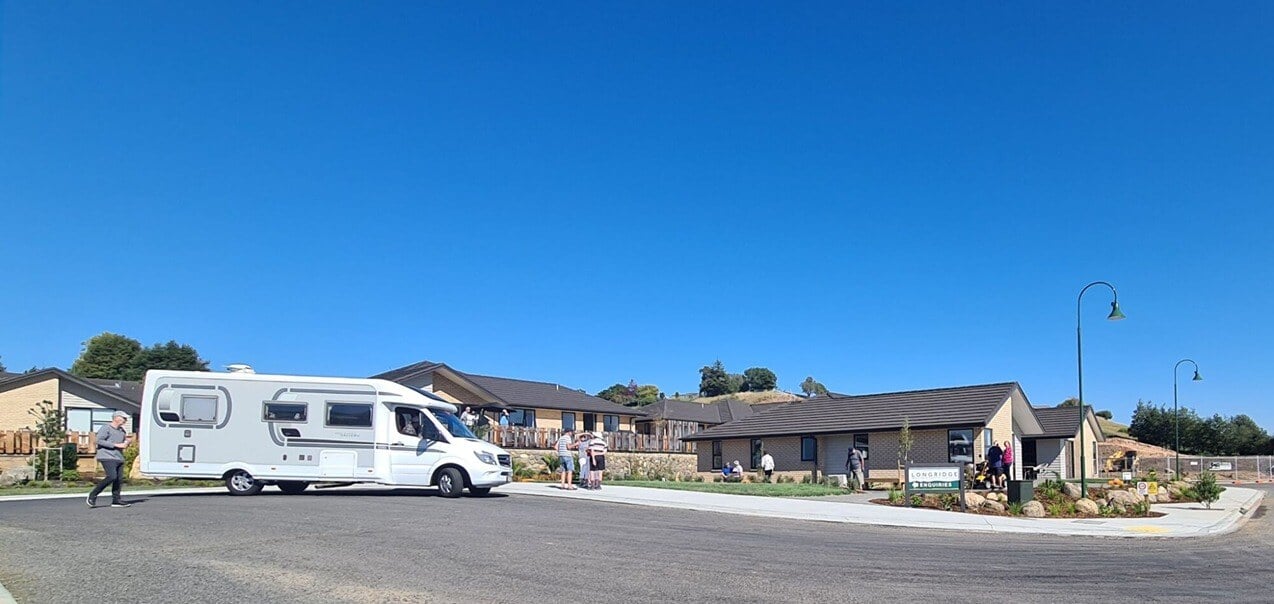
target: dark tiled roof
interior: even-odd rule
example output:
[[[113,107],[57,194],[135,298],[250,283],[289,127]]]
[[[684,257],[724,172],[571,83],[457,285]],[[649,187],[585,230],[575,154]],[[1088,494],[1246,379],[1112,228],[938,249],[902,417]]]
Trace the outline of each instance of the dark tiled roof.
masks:
[[[905,417],[912,428],[920,428],[965,425],[984,425],[1019,386],[1016,382],[843,397],[828,395],[786,404],[748,417],[703,430],[682,440],[707,440],[766,436],[843,433],[861,431],[900,429]]]
[[[0,381],[3,381],[21,375],[21,374],[6,372],[0,371]]]
[[[648,417],[654,419],[663,419],[679,421],[686,421],[710,424],[717,424],[722,423],[721,414],[718,408],[712,404],[697,403],[693,402],[667,399],[643,407]]]
[[[1075,436],[1079,427],[1079,415],[1077,407],[1052,407],[1048,408],[1034,408],[1034,412],[1043,428],[1043,434],[1039,437],[1056,438],[1070,438]]]
[[[383,379],[396,382],[401,379],[409,377],[413,375],[427,372],[442,365],[443,364],[425,360],[420,362],[394,369],[372,376],[371,379]]]
[[[462,373],[465,378],[494,394],[509,406],[533,408],[545,408],[596,413],[644,416],[645,412],[639,408],[627,407],[558,384]]]
[[[99,388],[116,394],[131,401],[140,406],[142,399],[142,382],[89,378],[85,378],[85,381],[89,382]]]
[[[756,412],[753,407],[737,399],[728,399],[705,403],[666,399],[641,408],[647,412],[648,417],[680,421],[688,421],[715,425],[751,416]]]

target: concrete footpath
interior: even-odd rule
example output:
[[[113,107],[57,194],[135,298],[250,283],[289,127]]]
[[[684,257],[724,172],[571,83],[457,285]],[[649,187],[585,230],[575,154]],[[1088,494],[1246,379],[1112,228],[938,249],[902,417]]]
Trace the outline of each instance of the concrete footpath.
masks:
[[[1098,537],[1135,538],[1139,537],[1170,538],[1216,536],[1234,531],[1254,513],[1264,497],[1263,491],[1229,486],[1210,511],[1198,503],[1156,504],[1152,509],[1166,514],[1157,518],[1111,518],[1043,519],[981,515],[925,509],[900,508],[857,501],[825,501],[820,498],[791,498],[733,495],[666,489],[631,487],[607,484],[600,491],[562,490],[546,483],[513,483],[495,489],[500,493],[592,500],[614,503],[776,518],[928,529]]]

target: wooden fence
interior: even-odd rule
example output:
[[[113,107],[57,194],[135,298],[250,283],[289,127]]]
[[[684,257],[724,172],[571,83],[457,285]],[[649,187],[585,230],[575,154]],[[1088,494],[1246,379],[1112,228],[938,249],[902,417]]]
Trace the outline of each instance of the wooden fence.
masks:
[[[645,435],[632,432],[603,432],[609,450],[621,452],[642,452],[695,453],[695,443],[685,442],[666,434]],[[563,430],[554,428],[537,428],[493,426],[484,436],[487,441],[505,448],[536,449],[553,449]]]
[[[33,455],[37,451],[45,446],[34,431],[24,429],[11,431],[0,431],[0,455]],[[96,442],[95,433],[89,432],[68,432],[66,442],[76,444],[78,455],[94,455],[96,451]]]

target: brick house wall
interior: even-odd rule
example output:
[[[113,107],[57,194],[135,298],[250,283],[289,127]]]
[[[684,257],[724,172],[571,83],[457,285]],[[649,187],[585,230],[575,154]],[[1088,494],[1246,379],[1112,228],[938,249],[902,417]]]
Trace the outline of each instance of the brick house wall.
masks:
[[[48,400],[56,405],[60,405],[60,379],[52,375],[47,380],[12,389],[4,392],[0,392],[0,430],[15,430],[34,426],[35,418],[27,412],[33,408],[41,401]]]
[[[447,397],[463,403],[475,405],[484,405],[486,401],[466,388],[440,374],[435,373],[432,377],[432,391],[440,394],[445,393]]]

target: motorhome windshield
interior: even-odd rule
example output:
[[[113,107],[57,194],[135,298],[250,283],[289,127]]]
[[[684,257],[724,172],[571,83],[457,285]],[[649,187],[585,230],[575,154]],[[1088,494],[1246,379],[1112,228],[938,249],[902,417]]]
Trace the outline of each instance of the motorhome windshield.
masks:
[[[476,437],[462,421],[452,413],[444,410],[436,409],[428,409],[432,413],[450,434],[458,438],[465,438],[476,439]]]

